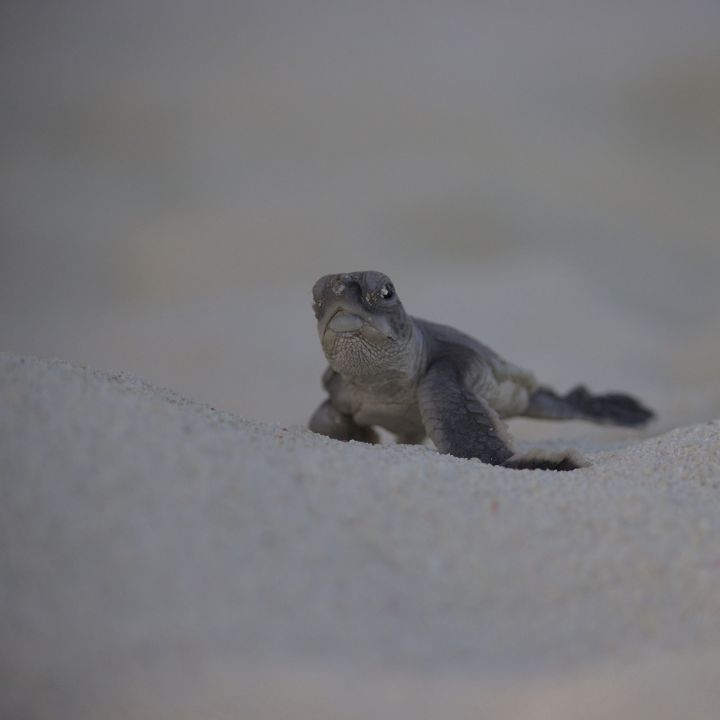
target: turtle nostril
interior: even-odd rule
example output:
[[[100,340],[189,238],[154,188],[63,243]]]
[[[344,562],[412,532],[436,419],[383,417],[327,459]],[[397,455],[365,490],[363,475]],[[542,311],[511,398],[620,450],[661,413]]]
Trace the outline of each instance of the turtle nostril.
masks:
[[[331,284],[332,291],[338,296],[344,294],[347,288],[357,284],[352,275],[346,274],[336,276]]]

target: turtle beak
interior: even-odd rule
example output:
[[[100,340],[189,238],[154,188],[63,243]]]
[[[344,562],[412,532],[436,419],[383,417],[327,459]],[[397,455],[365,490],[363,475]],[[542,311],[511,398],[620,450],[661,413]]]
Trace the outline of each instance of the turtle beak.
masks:
[[[319,281],[322,285],[321,294],[323,311],[318,320],[318,329],[321,339],[329,329],[338,334],[358,332],[370,319],[361,302],[361,288],[355,278],[349,274],[327,276]]]
[[[352,302],[347,303],[341,301],[328,308],[327,311],[318,323],[318,329],[321,340],[329,330],[336,335],[356,335],[361,333],[367,336],[368,340],[384,338],[385,339],[395,340],[396,336],[392,329],[388,318],[382,315],[368,313],[361,307]]]
[[[329,330],[338,335],[368,334],[368,338],[380,335],[388,339],[395,339],[395,334],[391,328],[390,323],[384,314],[371,313],[362,305],[362,288],[353,275],[345,274],[343,275],[327,276],[319,282],[323,283],[321,293],[322,312],[318,320],[318,331],[321,341]]]
[[[366,322],[360,315],[346,310],[342,308],[338,308],[332,316],[326,326],[326,329],[329,329],[336,333],[350,333],[359,331]]]
[[[366,323],[370,322],[370,317],[359,304],[348,298],[343,298],[329,303],[318,323],[318,328],[321,339],[328,330],[338,334],[349,334],[359,332]]]

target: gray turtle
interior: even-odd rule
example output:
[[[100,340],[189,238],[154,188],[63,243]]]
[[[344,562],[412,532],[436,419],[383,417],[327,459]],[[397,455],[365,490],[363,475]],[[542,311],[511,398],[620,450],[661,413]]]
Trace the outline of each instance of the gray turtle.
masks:
[[[520,469],[572,470],[588,464],[573,451],[558,452],[535,451],[517,455],[502,419],[515,416],[550,419],[582,419],[600,423],[632,427],[645,425],[655,414],[632,397],[622,394],[593,395],[581,385],[563,396],[537,383],[533,374],[507,361],[478,341],[450,327],[407,315],[388,276],[378,272],[369,271],[323,276],[313,287],[313,306],[323,349],[330,366],[323,375],[323,384],[330,397],[314,412],[309,424],[311,430],[338,440],[379,441],[373,426],[379,426],[395,434],[401,443],[421,443],[428,435],[440,452],[464,458],[477,458],[486,463]]]

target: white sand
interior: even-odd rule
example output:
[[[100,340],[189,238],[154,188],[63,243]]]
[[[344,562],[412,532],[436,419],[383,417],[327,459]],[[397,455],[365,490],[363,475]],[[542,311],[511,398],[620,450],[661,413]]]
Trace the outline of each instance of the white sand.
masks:
[[[516,472],[443,456],[427,448],[336,443],[303,430],[241,420],[123,375],[109,375],[55,361],[24,359],[0,354],[0,618],[0,716],[31,718],[359,718],[363,717],[619,718],[718,717],[720,686],[720,421],[680,429],[612,451],[590,453],[594,466],[574,473]]]
[[[341,446],[301,431],[236,420],[127,379],[5,355],[0,372],[0,718],[403,718],[611,718],[720,717],[720,581],[718,431],[720,412],[720,202],[719,4],[705,0],[406,2],[365,3],[65,0],[61,3],[17,3],[2,16],[0,143],[0,350],[129,372],[244,418],[290,426],[304,422],[320,400],[323,361],[310,308],[310,288],[320,274],[374,267],[391,275],[409,312],[465,330],[562,391],[580,381],[599,391],[626,389],[659,411],[659,422],[644,433],[584,425],[517,421],[511,428],[520,440],[574,446],[593,457],[595,467],[569,475],[514,473],[438,456],[428,448]]]

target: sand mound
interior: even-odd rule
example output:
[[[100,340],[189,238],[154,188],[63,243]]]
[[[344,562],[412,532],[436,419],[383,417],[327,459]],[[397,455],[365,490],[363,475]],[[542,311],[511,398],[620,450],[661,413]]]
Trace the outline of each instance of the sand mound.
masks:
[[[675,711],[710,717],[720,698],[720,422],[685,428],[615,451],[590,453],[592,467],[571,473],[512,471],[442,456],[429,448],[336,443],[303,430],[249,422],[186,400],[125,375],[109,375],[59,362],[0,355],[0,471],[2,478],[0,573],[2,717],[240,717],[244,718],[477,717],[576,717],[581,706],[585,717],[672,717]]]

